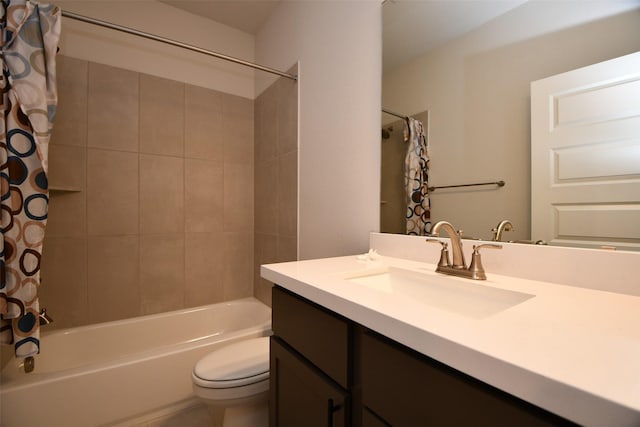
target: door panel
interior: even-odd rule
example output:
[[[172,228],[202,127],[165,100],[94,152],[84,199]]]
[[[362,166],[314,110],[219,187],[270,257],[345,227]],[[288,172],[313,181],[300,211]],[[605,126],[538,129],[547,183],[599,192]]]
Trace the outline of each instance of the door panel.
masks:
[[[640,250],[640,52],[537,81],[531,84],[532,174],[532,240],[542,239],[552,244],[588,247],[616,246],[621,249]]]

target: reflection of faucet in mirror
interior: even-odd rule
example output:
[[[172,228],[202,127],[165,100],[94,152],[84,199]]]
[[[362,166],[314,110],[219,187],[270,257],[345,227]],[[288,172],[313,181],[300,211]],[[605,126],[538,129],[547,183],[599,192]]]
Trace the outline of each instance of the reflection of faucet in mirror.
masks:
[[[492,229],[493,233],[494,232],[492,240],[495,241],[501,241],[502,235],[504,231],[513,231],[513,227],[512,223],[508,220],[502,220],[498,225],[497,227]]]
[[[432,226],[431,233],[434,236],[439,236],[440,229],[443,228],[447,233],[451,242],[453,262],[449,263],[448,249],[447,244],[439,241],[437,242],[442,244],[441,256],[436,271],[441,273],[469,278],[479,280],[486,280],[486,275],[482,264],[479,250],[484,247],[498,249],[503,247],[497,244],[488,244],[474,245],[471,264],[467,267],[464,258],[464,254],[462,248],[461,232],[455,230],[452,224],[446,221],[439,221]],[[427,239],[428,242],[436,240]]]

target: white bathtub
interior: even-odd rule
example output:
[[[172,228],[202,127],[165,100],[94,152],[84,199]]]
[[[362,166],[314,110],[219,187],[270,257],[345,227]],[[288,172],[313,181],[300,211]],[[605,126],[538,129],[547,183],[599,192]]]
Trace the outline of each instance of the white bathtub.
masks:
[[[41,333],[41,354],[36,356],[35,371],[26,375],[17,360],[12,360],[2,370],[0,381],[0,423],[1,427],[46,426],[90,426],[115,424],[174,405],[193,398],[190,373],[196,361],[216,348],[235,341],[270,334],[271,316],[270,308],[252,297],[239,300],[177,311],[81,327]]]

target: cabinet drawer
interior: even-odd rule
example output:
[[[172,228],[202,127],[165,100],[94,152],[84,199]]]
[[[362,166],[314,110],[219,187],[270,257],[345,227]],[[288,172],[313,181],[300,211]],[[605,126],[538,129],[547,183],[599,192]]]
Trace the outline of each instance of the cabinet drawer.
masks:
[[[274,334],[278,336],[344,388],[348,388],[348,360],[349,324],[344,318],[279,287],[275,286],[272,292],[272,327]]]
[[[364,405],[394,427],[423,425],[436,426],[459,425],[488,426],[506,425],[529,426],[565,426],[574,424],[534,406],[390,340],[370,332],[365,332],[362,337],[362,401]]]

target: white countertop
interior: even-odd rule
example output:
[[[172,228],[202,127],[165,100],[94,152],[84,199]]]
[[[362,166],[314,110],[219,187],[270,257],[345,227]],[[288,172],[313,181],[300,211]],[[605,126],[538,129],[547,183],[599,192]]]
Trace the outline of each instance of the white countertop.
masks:
[[[264,265],[261,270],[262,277],[415,350],[520,398],[580,424],[591,426],[640,426],[640,297],[487,273],[487,281],[474,281],[432,273],[444,280],[462,280],[502,289],[536,295],[525,301],[485,318],[474,318],[438,308],[417,298],[399,293],[389,293],[347,281],[346,277],[391,266],[422,271],[430,275],[436,265],[385,256],[375,260],[359,260],[354,256]]]

